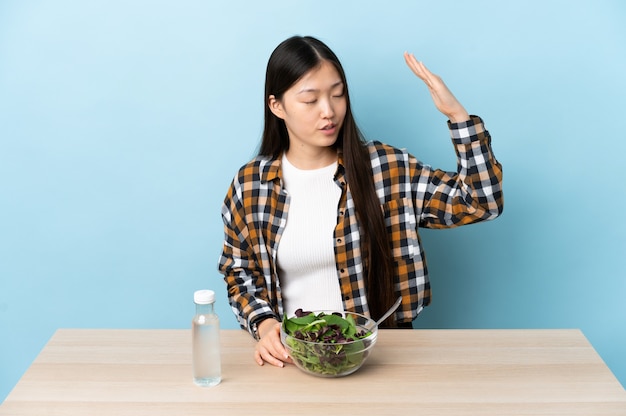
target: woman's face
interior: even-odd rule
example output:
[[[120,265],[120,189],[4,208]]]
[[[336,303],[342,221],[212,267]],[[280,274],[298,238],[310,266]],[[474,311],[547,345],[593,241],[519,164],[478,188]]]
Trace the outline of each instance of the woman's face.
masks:
[[[281,100],[277,100],[273,95],[269,97],[268,104],[274,115],[284,120],[288,132],[290,143],[289,153],[296,151],[300,153],[303,151],[309,154],[319,154],[320,151],[327,152],[336,141],[344,120],[347,105],[345,93],[345,87],[338,72],[330,61],[322,61],[321,65],[311,70],[285,92]]]

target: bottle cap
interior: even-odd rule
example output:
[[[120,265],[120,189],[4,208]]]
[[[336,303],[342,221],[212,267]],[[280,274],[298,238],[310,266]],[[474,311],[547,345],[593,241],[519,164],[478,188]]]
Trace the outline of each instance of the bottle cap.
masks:
[[[214,303],[215,299],[215,292],[211,290],[198,290],[194,292],[194,302],[198,304],[207,304]]]

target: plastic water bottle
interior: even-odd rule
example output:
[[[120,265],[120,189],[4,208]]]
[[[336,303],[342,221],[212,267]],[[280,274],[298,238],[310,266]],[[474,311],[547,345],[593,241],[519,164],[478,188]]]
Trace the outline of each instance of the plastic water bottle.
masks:
[[[203,387],[214,386],[221,382],[221,373],[220,344],[219,337],[220,333],[219,318],[214,310],[215,294],[213,290],[199,290],[194,292],[194,300],[196,312],[192,322],[192,329],[193,377],[195,384]]]

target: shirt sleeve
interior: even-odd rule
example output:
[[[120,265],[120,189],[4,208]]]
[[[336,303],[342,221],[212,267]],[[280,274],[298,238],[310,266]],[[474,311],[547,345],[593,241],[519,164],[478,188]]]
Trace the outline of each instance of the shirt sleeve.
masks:
[[[256,323],[264,319],[277,316],[270,306],[264,272],[251,239],[249,226],[246,221],[244,197],[242,195],[241,185],[236,179],[229,189],[222,206],[222,219],[224,223],[224,240],[222,253],[219,260],[218,269],[224,276],[230,305],[241,327],[255,337]]]
[[[481,118],[477,116],[471,116],[469,121],[458,123],[447,122],[457,156],[457,172],[450,172],[434,169],[415,160],[415,173],[412,185],[416,206],[420,207],[419,212],[419,225],[428,228],[448,228],[496,218],[502,213],[503,207],[502,180],[502,167],[493,154],[491,146],[491,138]]]

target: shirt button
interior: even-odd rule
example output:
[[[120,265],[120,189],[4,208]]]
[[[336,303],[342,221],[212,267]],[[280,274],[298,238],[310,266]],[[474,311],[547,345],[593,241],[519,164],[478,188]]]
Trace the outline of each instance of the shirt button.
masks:
[[[340,273],[342,273],[342,275],[345,271],[346,270],[342,268],[341,270],[340,268]]]
[[[337,240],[337,243],[341,243],[342,241],[341,237],[340,239],[339,237]]]

